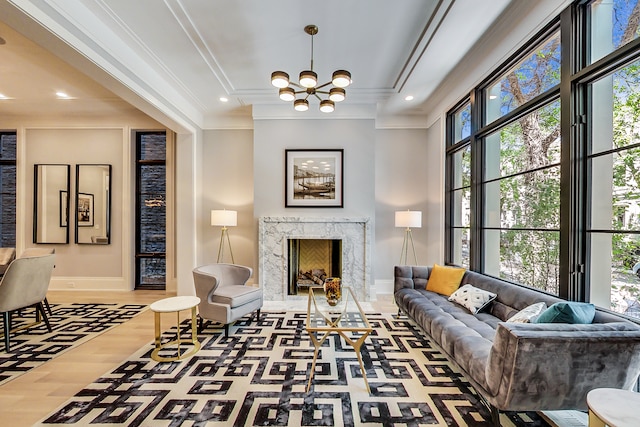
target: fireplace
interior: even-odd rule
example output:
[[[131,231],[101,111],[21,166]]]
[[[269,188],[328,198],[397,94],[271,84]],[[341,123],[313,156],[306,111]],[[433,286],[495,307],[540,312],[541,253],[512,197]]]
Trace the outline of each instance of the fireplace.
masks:
[[[326,278],[331,277],[341,277],[342,263],[342,239],[301,239],[298,238],[294,239],[288,239],[288,264],[289,282],[288,295],[306,295],[310,286],[322,286]]]
[[[371,225],[368,218],[350,217],[345,218],[281,217],[261,217],[258,221],[259,228],[258,245],[258,276],[260,285],[263,289],[264,298],[268,301],[281,301],[307,299],[306,295],[290,294],[289,240],[294,239],[321,239],[341,241],[340,255],[342,268],[339,276],[343,285],[351,287],[360,301],[371,301],[371,250],[372,238]]]

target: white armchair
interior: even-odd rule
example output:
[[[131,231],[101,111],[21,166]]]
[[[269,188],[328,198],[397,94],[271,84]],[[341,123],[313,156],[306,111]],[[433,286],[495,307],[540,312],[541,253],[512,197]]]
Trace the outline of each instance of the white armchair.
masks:
[[[49,332],[51,332],[51,327],[42,303],[46,296],[55,261],[55,254],[14,259],[9,265],[5,273],[0,280],[0,312],[3,318],[5,347],[6,351],[10,351],[11,318],[14,311],[33,306],[36,310],[36,315],[43,318]]]
[[[201,301],[198,307],[199,315],[199,333],[202,329],[203,319],[211,320],[224,324],[225,336],[228,336],[229,324],[242,317],[255,311],[257,312],[257,320],[260,320],[260,310],[263,304],[263,293],[261,288],[246,285],[247,280],[252,276],[252,269],[248,267],[232,264],[219,263],[202,266],[194,269],[193,272],[196,294]]]

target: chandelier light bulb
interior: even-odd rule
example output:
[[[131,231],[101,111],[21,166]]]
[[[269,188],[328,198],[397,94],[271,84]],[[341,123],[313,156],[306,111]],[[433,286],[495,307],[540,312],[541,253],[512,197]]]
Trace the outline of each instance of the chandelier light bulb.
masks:
[[[303,112],[308,110],[309,108],[309,104],[307,100],[305,99],[299,99],[294,102],[294,110]]]
[[[281,100],[290,102],[294,100],[295,98],[295,92],[293,88],[289,87],[287,87],[279,89],[279,96]]]
[[[332,80],[333,85],[339,88],[345,88],[351,84],[351,75],[349,71],[343,70],[338,70],[333,73]]]
[[[344,100],[346,96],[346,92],[343,88],[339,88],[335,87],[336,88],[331,88],[329,92],[329,99],[334,102],[340,102]]]
[[[329,100],[322,100],[320,103],[320,111],[326,113],[330,113],[334,111],[335,109],[335,105],[333,101]]]
[[[299,81],[300,85],[306,88],[312,88],[316,86],[317,82],[317,74],[313,71],[309,70],[305,70],[300,73],[300,79]]]
[[[272,73],[271,77],[271,81],[272,85],[278,88],[284,88],[288,86],[289,84],[289,76],[286,72],[280,71],[276,71]]]

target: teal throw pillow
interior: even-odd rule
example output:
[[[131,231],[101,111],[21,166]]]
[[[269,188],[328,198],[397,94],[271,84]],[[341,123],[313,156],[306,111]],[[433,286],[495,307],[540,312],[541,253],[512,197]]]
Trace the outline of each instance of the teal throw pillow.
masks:
[[[581,324],[591,324],[595,316],[595,306],[589,303],[573,302],[559,302],[553,304],[546,310],[535,320],[535,323],[558,323]]]

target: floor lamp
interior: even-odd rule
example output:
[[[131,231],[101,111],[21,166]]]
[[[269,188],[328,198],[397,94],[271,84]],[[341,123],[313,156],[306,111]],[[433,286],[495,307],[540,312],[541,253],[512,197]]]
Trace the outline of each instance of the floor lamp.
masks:
[[[229,210],[211,210],[211,226],[220,226],[222,227],[217,259],[217,263],[223,262],[224,256],[224,246],[225,238],[231,257],[231,261],[235,264],[228,233],[228,227],[237,226],[237,211]]]
[[[411,228],[420,228],[422,221],[422,211],[412,211],[409,210],[405,211],[395,211],[395,226],[405,228],[404,242],[403,243],[400,259],[400,265],[408,265],[408,258],[409,244],[413,252],[414,264],[417,265],[417,259],[412,235]]]

